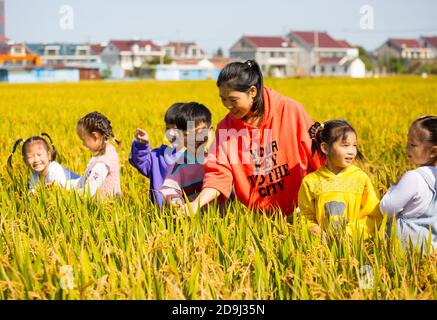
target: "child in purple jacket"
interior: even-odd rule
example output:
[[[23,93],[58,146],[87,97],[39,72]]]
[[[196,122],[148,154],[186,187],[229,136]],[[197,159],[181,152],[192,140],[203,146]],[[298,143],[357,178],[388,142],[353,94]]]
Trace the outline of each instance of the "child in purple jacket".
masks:
[[[185,103],[174,103],[167,111],[164,118],[166,126],[166,134],[171,144],[170,146],[164,145],[151,150],[148,135],[145,130],[138,128],[133,142],[131,147],[131,151],[129,155],[129,163],[139,171],[143,175],[150,179],[150,189],[149,193],[152,203],[157,203],[162,209],[163,197],[159,191],[167,174],[169,169],[183,152],[183,145],[178,145],[177,130],[176,122],[178,114],[178,110]]]

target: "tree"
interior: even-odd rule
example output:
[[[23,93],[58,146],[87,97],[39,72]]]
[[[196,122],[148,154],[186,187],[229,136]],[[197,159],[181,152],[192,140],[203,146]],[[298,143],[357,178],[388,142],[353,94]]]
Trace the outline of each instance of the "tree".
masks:
[[[359,53],[359,57],[363,62],[365,65],[366,70],[371,71],[369,70],[373,70],[373,65],[371,59],[367,53],[367,51],[361,46],[357,46]]]
[[[220,47],[219,47],[216,53],[216,56],[221,57],[223,57],[224,56],[223,51],[224,50]]]

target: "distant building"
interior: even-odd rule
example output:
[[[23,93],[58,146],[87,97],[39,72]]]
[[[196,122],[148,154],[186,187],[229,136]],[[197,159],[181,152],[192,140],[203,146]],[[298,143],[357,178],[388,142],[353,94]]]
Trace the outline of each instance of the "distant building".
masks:
[[[174,61],[170,64],[160,64],[156,66],[155,73],[155,80],[203,80],[212,79],[216,80],[220,72],[221,68],[217,67],[214,63],[207,59],[203,59],[199,61],[197,60],[178,60]]]
[[[194,42],[170,42],[162,47],[165,52],[165,54],[173,60],[186,59],[190,59],[201,60],[207,57],[207,54]]]
[[[41,65],[41,61],[40,57],[29,50],[25,44],[8,44],[0,43],[0,66],[9,67],[24,67],[39,66]]]
[[[433,54],[433,50],[431,48],[427,47],[417,39],[394,39],[389,39],[373,52],[374,57],[378,60],[387,60],[391,58],[403,58],[407,60],[424,60],[431,59]]]
[[[0,82],[19,83],[28,83],[51,82],[78,82],[80,79],[80,70],[75,68],[61,68],[57,69],[51,68],[37,68],[31,67],[27,68],[19,67],[0,67]]]
[[[159,59],[162,61],[165,55],[165,51],[159,46],[150,41],[122,40],[111,40],[101,53],[102,62],[112,68],[114,66],[122,69],[126,76],[128,72],[140,67],[145,63],[153,60],[154,59]]]
[[[298,55],[296,61],[298,75],[327,76],[340,76],[361,77],[365,77],[365,66],[359,57],[359,51],[344,40],[337,40],[332,37],[326,32],[312,31],[292,31],[286,36],[298,50]]]
[[[256,60],[260,66],[262,71],[265,76],[280,77],[289,77],[295,75],[295,71],[296,67],[298,50],[287,38],[278,36],[243,36],[230,48],[230,58],[233,59],[250,60],[248,59]]]
[[[423,47],[430,49],[431,60],[432,59],[437,59],[437,36],[423,36],[420,38],[421,44],[422,42]]]
[[[39,55],[43,64],[48,66],[59,65],[86,67],[99,65],[101,62],[100,52],[94,50],[99,46],[88,44],[46,43],[47,44],[39,43],[30,43],[26,45],[33,53]]]

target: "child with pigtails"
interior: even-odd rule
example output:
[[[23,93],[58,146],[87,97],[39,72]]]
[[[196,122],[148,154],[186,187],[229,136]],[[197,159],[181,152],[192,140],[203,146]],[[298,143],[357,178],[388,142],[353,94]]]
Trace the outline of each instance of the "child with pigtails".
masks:
[[[31,137],[25,140],[21,138],[15,142],[11,153],[7,161],[9,174],[12,176],[12,162],[13,156],[21,142],[22,144],[21,152],[23,161],[32,172],[29,184],[29,192],[34,193],[38,185],[49,185],[53,184],[68,188],[68,182],[72,179],[80,178],[79,176],[55,161],[57,155],[57,151],[50,136],[46,133],[41,133],[41,135]],[[50,143],[47,142],[46,138],[48,139]]]

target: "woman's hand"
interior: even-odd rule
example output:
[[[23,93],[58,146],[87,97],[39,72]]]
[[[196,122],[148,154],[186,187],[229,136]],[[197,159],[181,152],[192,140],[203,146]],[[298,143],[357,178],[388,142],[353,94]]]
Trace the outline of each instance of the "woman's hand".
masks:
[[[198,202],[194,201],[188,203],[183,206],[183,211],[186,215],[191,216],[191,211],[194,214],[196,214],[199,207]]]
[[[135,136],[136,140],[137,139],[140,144],[145,145],[149,144],[149,138],[148,133],[144,130],[138,127]]]

